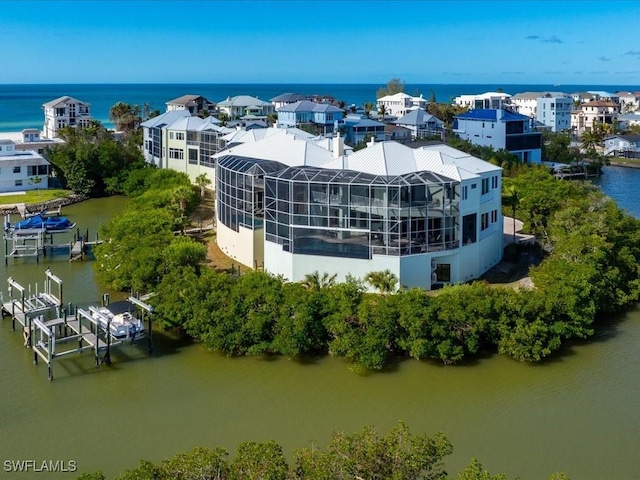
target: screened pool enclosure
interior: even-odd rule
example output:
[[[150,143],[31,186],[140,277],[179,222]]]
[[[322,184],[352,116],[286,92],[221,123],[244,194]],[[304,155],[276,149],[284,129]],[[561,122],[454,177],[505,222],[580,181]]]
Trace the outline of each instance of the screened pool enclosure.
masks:
[[[299,254],[369,259],[374,255],[401,256],[455,249],[460,246],[460,185],[458,181],[427,171],[415,172],[397,176],[382,176],[347,170],[337,170],[305,166],[289,167],[278,162],[229,155],[218,159],[216,175],[216,187],[218,221],[237,232],[240,227],[252,230],[265,228],[265,241],[280,244],[284,251]]]

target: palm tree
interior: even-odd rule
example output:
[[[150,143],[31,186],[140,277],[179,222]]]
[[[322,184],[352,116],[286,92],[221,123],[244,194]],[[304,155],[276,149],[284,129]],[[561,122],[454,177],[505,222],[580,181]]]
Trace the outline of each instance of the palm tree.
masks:
[[[378,107],[378,112],[382,117],[382,123],[384,123],[385,119],[386,112],[387,112],[386,108],[384,104],[383,104]]]
[[[145,102],[147,103],[144,103],[142,111],[143,111],[143,118],[145,121],[151,118],[150,116],[151,110],[151,105],[149,102]]]
[[[398,281],[397,276],[388,269],[387,270],[381,271],[371,272],[366,275],[364,279],[368,283],[374,288],[384,295],[386,295],[394,291],[395,291]]]
[[[115,125],[116,129],[125,133],[126,134],[132,134],[141,122],[140,111],[140,107],[137,105],[133,105],[122,102],[118,102],[112,106],[109,111],[109,120]]]
[[[513,243],[516,244],[516,210],[521,200],[520,195],[518,188],[514,185],[510,185],[504,189],[503,196],[503,204],[506,206],[511,207],[512,211],[513,225]]]
[[[314,271],[314,272],[310,274],[306,274],[302,284],[306,289],[313,290],[318,290],[331,287],[335,285],[337,274],[330,275],[325,271],[321,276],[318,271]]]
[[[208,178],[206,173],[202,174],[198,175],[195,180],[195,182],[200,188],[200,192],[201,198],[204,198],[205,194],[205,187],[209,185],[213,182]]]
[[[180,186],[175,188],[172,194],[172,198],[173,202],[180,214],[180,217],[176,220],[180,227],[181,232],[184,234],[184,230],[187,222],[187,218],[185,215],[186,210],[188,201],[192,194],[191,188],[186,186]]]

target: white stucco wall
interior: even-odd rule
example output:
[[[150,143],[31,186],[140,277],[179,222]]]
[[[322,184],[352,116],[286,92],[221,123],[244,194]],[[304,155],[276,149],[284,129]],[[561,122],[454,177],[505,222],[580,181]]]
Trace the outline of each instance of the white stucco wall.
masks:
[[[219,247],[226,255],[244,265],[253,268],[255,267],[255,262],[262,263],[262,259],[256,255],[262,254],[263,230],[261,229],[255,231],[240,227],[238,232],[225,226],[221,222],[217,222],[217,226],[216,241]]]

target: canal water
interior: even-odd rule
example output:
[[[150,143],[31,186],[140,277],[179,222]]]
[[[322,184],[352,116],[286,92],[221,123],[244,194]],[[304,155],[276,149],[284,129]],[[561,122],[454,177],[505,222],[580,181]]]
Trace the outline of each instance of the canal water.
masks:
[[[102,470],[110,477],[147,459],[157,461],[196,446],[223,446],[233,452],[241,441],[274,439],[284,446],[286,454],[313,441],[324,445],[334,430],[355,431],[369,424],[384,432],[403,419],[415,433],[443,431],[454,444],[454,453],[446,462],[452,477],[475,456],[490,470],[526,480],[545,479],[554,471],[565,471],[571,479],[638,479],[637,454],[640,443],[640,354],[640,309],[634,308],[615,320],[592,341],[567,347],[559,357],[540,365],[523,364],[495,354],[467,366],[446,366],[413,360],[399,361],[386,372],[360,376],[349,371],[344,361],[330,357],[298,361],[275,357],[229,358],[158,333],[154,357],[146,356],[144,344],[118,349],[110,367],[95,368],[90,353],[57,361],[54,382],[48,382],[45,364],[34,366],[29,352],[22,345],[22,334],[12,331],[10,321],[3,321],[0,331],[0,469],[13,460],[76,462],[77,473],[0,473],[0,478],[77,478],[78,472]],[[7,275],[24,284],[43,281],[46,267],[63,279],[65,300],[85,305],[97,301],[106,290],[94,280],[91,261],[69,263],[64,255],[40,261],[18,260],[0,265],[3,292]],[[640,217],[640,171],[609,167],[598,183],[626,209]],[[127,200],[109,197],[64,208],[64,213],[93,235],[99,224],[122,209]]]

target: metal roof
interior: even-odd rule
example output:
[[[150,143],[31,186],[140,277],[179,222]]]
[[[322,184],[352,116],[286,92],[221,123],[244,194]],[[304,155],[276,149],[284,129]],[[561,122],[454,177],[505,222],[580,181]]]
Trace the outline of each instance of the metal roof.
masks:
[[[73,103],[77,103],[89,106],[90,104],[79,100],[73,97],[67,96],[62,96],[43,104],[43,107],[48,108],[56,107],[61,104]]]
[[[242,107],[257,106],[262,107],[271,105],[271,103],[258,99],[258,98],[246,95],[240,95],[233,97],[229,97],[225,100],[218,102],[218,107]]]
[[[424,111],[424,110],[417,109],[412,111],[404,116],[398,119],[394,123],[397,125],[409,125],[418,126],[425,125],[430,122],[435,122],[440,125],[443,125],[443,122],[434,116]]]
[[[306,99],[306,97],[300,94],[296,93],[284,93],[270,99],[271,102],[276,102],[280,103],[284,102],[291,103],[297,102],[297,101]]]
[[[187,110],[175,110],[166,112],[150,119],[146,121],[141,124],[142,127],[151,128],[159,128],[165,125],[169,125],[181,118],[191,116],[190,112]]]

